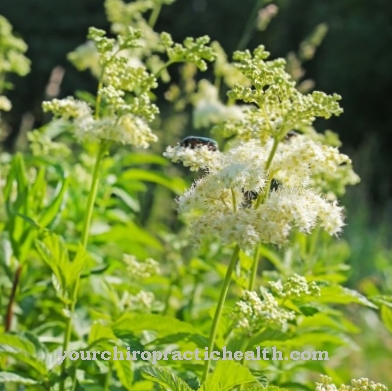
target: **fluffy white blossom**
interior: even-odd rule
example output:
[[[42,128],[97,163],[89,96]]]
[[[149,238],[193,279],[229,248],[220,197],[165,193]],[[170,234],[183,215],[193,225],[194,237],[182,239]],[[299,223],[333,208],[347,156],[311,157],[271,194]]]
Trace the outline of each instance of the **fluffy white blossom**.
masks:
[[[189,167],[191,171],[205,170],[207,168],[214,166],[216,161],[220,159],[218,157],[216,151],[212,151],[205,145],[197,147],[194,149],[187,148],[180,145],[173,147],[168,146],[163,155],[168,158],[175,163],[180,162],[186,167]]]
[[[265,169],[269,153],[272,147],[270,141],[264,145],[255,141],[238,144],[226,152],[209,151],[207,147],[193,148],[175,147],[183,154],[171,152],[171,158],[175,160],[185,159],[187,165],[193,164],[192,168],[208,167],[208,173],[200,179],[186,192],[178,198],[179,210],[189,221],[193,239],[198,242],[214,237],[219,238],[223,244],[229,245],[235,242],[242,246],[251,246],[259,242],[281,245],[285,244],[294,228],[301,232],[308,233],[319,224],[331,235],[338,234],[343,226],[342,208],[337,205],[336,201],[331,202],[318,192],[298,181],[289,185],[282,181],[278,187],[267,194],[268,189],[267,182],[279,172],[279,168],[288,171],[292,168],[296,176],[293,158],[288,157],[286,161],[279,155],[281,166],[275,165],[274,171]],[[301,174],[305,184],[310,182],[312,167],[303,167]],[[254,200],[258,195],[266,199],[256,208]],[[329,161],[326,156],[323,160],[320,156],[320,164],[328,167]],[[328,157],[331,152],[328,148],[325,153]]]
[[[92,114],[92,110],[88,104],[82,101],[77,100],[72,97],[60,100],[56,99],[49,102],[44,102],[43,107],[45,111],[52,111],[54,115],[67,119],[74,118],[74,135],[79,142],[96,142],[102,140],[114,141],[116,143],[133,145],[140,148],[148,148],[150,142],[155,142],[158,138],[152,132],[146,121],[142,118],[130,113],[125,114],[118,117],[105,117],[101,119],[95,119]],[[108,97],[112,103],[120,105],[122,102],[122,93],[109,87],[105,87],[102,91],[102,95]]]

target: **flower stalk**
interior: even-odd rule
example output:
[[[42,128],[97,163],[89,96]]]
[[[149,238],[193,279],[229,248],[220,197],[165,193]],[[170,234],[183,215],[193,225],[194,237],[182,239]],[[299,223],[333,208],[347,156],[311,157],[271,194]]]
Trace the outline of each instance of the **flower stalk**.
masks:
[[[224,304],[228,291],[231,279],[232,274],[234,270],[238,257],[240,249],[238,245],[236,245],[226,272],[225,278],[221,290],[219,299],[215,313],[210,333],[208,348],[209,355],[214,346],[219,323],[223,309]],[[204,368],[202,378],[202,382],[204,382],[208,376],[211,363],[211,359],[210,357],[205,361]]]

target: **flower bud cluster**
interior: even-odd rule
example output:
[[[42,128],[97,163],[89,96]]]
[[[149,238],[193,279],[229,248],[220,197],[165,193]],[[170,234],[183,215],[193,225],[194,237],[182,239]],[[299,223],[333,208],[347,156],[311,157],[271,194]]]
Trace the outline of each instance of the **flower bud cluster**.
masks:
[[[245,291],[240,301],[236,302],[235,314],[238,319],[237,327],[246,331],[247,333],[252,334],[260,330],[261,327],[271,327],[279,329],[284,329],[288,321],[295,319],[295,314],[293,311],[289,311],[280,307],[278,302],[274,296],[264,288],[260,288],[261,296],[260,296],[255,292],[249,291]]]
[[[320,289],[314,281],[308,283],[304,277],[294,274],[286,279],[283,283],[280,281],[275,282],[271,281],[268,284],[269,288],[274,294],[280,298],[285,299],[289,299],[293,300],[301,298],[305,296],[309,296],[320,297]]]
[[[196,65],[201,71],[205,71],[207,69],[207,65],[206,61],[213,61],[215,58],[214,50],[208,46],[210,39],[208,36],[203,36],[195,39],[191,37],[187,37],[182,44],[174,43],[170,34],[165,32],[161,34],[161,44],[165,47],[170,63],[183,62],[192,63]]]
[[[335,384],[332,383],[332,378],[324,375],[320,375],[320,381],[315,383],[316,387],[315,386],[315,391],[388,391],[388,388],[384,385],[380,383],[376,383],[366,378],[354,379],[351,380],[351,385],[346,385],[342,384],[338,389]]]
[[[328,118],[332,115],[339,115],[342,111],[338,103],[341,98],[336,94],[330,95],[317,91],[304,95],[297,90],[295,83],[285,69],[286,63],[284,59],[265,61],[269,55],[262,45],[254,50],[253,55],[247,50],[242,52],[238,51],[234,55],[235,65],[249,81],[250,85],[236,84],[228,94],[231,100],[239,100],[256,105],[262,110],[250,110],[248,122],[255,122],[255,115],[260,117],[258,121],[263,125],[258,130],[260,134],[254,134],[255,138],[265,139],[264,133],[275,138],[282,139],[290,129],[301,129],[312,124],[316,117]],[[228,125],[230,129],[226,130],[224,126],[216,131],[233,132],[232,125]],[[236,127],[241,131],[242,124],[238,123]]]

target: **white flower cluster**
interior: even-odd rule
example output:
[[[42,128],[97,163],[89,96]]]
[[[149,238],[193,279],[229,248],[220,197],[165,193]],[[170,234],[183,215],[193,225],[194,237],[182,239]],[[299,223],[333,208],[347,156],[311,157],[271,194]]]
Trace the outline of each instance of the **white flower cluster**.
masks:
[[[268,326],[280,329],[284,328],[289,320],[293,320],[295,317],[295,313],[284,309],[280,307],[278,302],[273,295],[264,288],[260,288],[261,293],[261,297],[255,292],[249,291],[245,291],[240,301],[236,303],[235,313],[239,319],[236,326],[252,334],[264,327]]]
[[[252,246],[259,242],[281,245],[286,243],[293,228],[307,234],[319,224],[331,235],[338,234],[343,226],[342,208],[338,206],[336,201],[329,202],[324,196],[310,186],[313,171],[332,170],[346,158],[331,147],[324,147],[299,135],[295,141],[287,143],[295,146],[293,153],[284,143],[280,143],[270,170],[265,169],[272,146],[272,141],[265,144],[254,140],[237,144],[225,152],[211,151],[205,146],[192,149],[179,146],[167,149],[165,155],[175,161],[181,160],[193,170],[208,168],[206,175],[198,181],[178,199],[179,211],[189,220],[193,240],[197,243],[213,237],[219,238],[225,244],[229,245],[234,242],[243,247]],[[269,190],[272,178],[278,178],[279,185],[277,189]],[[255,199],[257,196],[265,200],[256,207]]]
[[[74,132],[76,139],[80,142],[96,142],[100,140],[110,140],[122,144],[129,144],[141,148],[148,148],[150,142],[155,142],[158,138],[152,132],[145,120],[139,117],[129,113],[118,117],[108,117],[101,119],[94,119],[91,108],[84,101],[75,100],[72,96],[62,100],[54,99],[52,101],[43,103],[43,107],[45,111],[51,111],[57,116],[67,119],[74,118]],[[108,88],[105,93],[109,92]]]
[[[320,380],[316,384],[315,391],[388,391],[388,388],[384,385],[380,383],[376,383],[366,378],[354,379],[351,380],[351,385],[342,385],[338,388],[332,383],[332,379],[328,376],[320,375]]]
[[[320,289],[314,281],[308,283],[304,277],[294,274],[286,279],[283,283],[280,280],[276,282],[270,281],[268,284],[271,291],[279,297],[283,299],[297,299],[306,296],[313,296],[317,297],[320,296]]]
[[[217,88],[206,80],[199,81],[199,91],[194,98],[194,104],[195,108],[193,114],[193,123],[195,128],[207,127],[211,125],[214,125],[227,120],[239,120],[243,118],[243,108],[237,105],[225,106],[219,99],[219,93]]]
[[[213,165],[216,158],[216,152],[212,151],[206,146],[202,146],[192,149],[178,145],[174,147],[169,146],[162,155],[168,158],[175,163],[182,162],[185,167],[190,167],[190,170],[193,171],[204,170]]]
[[[151,309],[152,306],[155,301],[155,297],[153,293],[151,292],[141,291],[135,295],[131,295],[127,297],[126,304],[128,306],[132,309]]]
[[[150,258],[147,259],[143,262],[139,262],[134,255],[124,254],[123,256],[123,260],[126,265],[129,272],[133,279],[138,279],[147,278],[159,273],[159,263],[154,260]]]

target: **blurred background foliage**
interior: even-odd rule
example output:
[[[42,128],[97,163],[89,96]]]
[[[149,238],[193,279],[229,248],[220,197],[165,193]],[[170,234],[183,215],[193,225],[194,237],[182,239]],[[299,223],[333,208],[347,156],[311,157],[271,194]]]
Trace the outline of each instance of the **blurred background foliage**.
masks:
[[[345,151],[353,158],[355,168],[361,178],[361,183],[349,191],[344,201],[348,207],[346,235],[352,245],[350,260],[353,266],[352,282],[356,282],[367,276],[377,277],[377,265],[391,260],[392,174],[392,94],[392,54],[390,47],[392,40],[392,2],[385,0],[366,2],[359,0],[319,0],[277,0],[278,11],[274,8],[268,9],[273,15],[267,29],[260,9],[264,1],[244,0],[179,0],[169,7],[164,7],[157,23],[157,31],[170,30],[175,40],[180,41],[187,36],[209,35],[214,40],[218,40],[228,54],[244,46],[251,48],[263,43],[275,58],[288,55],[295,67],[298,57],[302,62],[306,78],[315,81],[315,88],[330,93],[337,92],[343,96],[344,114],[329,121],[328,127],[339,134]],[[12,24],[16,33],[23,37],[28,46],[27,56],[32,61],[32,70],[25,78],[14,76],[10,80],[16,87],[7,94],[13,105],[12,111],[4,113],[3,120],[7,125],[7,137],[4,141],[5,148],[13,151],[19,134],[42,125],[49,119],[42,114],[41,101],[55,96],[63,97],[73,94],[76,89],[94,92],[96,88],[95,78],[88,72],[79,72],[67,59],[67,54],[84,42],[88,26],[106,29],[110,27],[105,14],[103,1],[85,0],[58,2],[47,0],[0,0],[0,11]],[[172,116],[165,128],[177,128],[169,134],[161,135],[161,145],[155,149],[160,154],[164,145],[194,131],[189,117],[179,114],[174,125]],[[316,124],[321,131],[327,129],[322,120]],[[160,105],[164,117],[165,106],[163,101]],[[308,44],[302,43],[308,37]],[[51,84],[55,91],[49,89]]]

